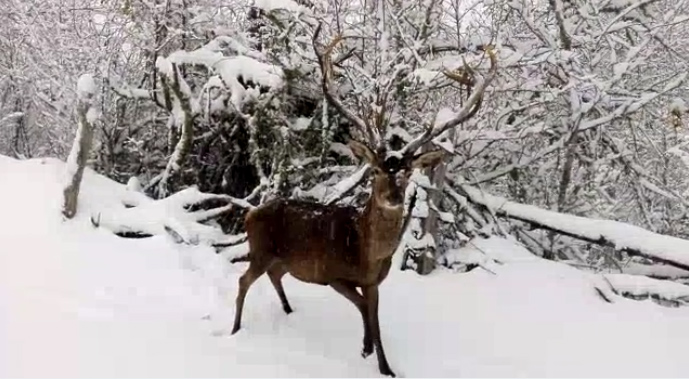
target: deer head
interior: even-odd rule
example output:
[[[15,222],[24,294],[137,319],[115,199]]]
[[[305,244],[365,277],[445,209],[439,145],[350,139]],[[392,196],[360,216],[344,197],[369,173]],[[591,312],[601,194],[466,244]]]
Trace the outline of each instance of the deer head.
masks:
[[[378,148],[375,152],[366,145],[352,139],[348,145],[355,155],[370,165],[372,178],[372,201],[378,205],[391,210],[397,209],[402,210],[405,190],[410,176],[414,169],[435,167],[443,159],[443,152],[439,150],[424,153],[413,156],[409,154],[404,155],[394,154],[388,154],[385,148]]]

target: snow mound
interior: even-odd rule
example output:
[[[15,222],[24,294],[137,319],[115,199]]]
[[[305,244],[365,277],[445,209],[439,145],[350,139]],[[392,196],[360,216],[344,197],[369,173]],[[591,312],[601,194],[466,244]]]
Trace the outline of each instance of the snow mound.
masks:
[[[145,204],[148,198],[89,170],[85,172],[77,218],[64,222],[60,214],[60,180],[66,164],[52,159],[19,161],[0,156],[0,210],[0,376],[103,377],[379,377],[375,358],[360,358],[362,328],[357,309],[327,287],[307,285],[286,276],[285,289],[296,312],[286,316],[267,277],[258,280],[247,296],[242,331],[229,337],[238,277],[247,266],[245,262],[233,265],[207,245],[176,244],[163,234],[144,239],[124,239],[91,224],[91,215],[126,208],[125,203]],[[394,269],[381,288],[380,313],[382,336],[391,366],[401,376],[428,377],[610,377],[688,377],[689,363],[684,357],[684,345],[689,336],[689,308],[663,308],[650,301],[635,301],[617,295],[613,303],[604,302],[596,291],[597,275],[533,257],[511,240],[492,238],[475,240],[454,254],[465,256],[481,254],[493,263],[490,271],[477,269],[461,275],[442,270],[426,277]]]

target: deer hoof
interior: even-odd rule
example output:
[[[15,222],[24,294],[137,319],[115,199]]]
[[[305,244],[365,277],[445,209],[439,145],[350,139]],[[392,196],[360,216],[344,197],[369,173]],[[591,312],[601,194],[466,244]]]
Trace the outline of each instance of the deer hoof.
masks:
[[[293,309],[289,306],[284,306],[283,309],[286,314],[290,314],[293,313]]]
[[[396,377],[395,373],[391,370],[389,366],[379,367],[380,371],[380,373],[385,376],[392,377],[392,378]]]
[[[361,352],[361,356],[364,358],[366,358],[369,356],[373,353],[373,347],[372,345],[370,346],[365,345],[362,350]]]
[[[231,332],[231,335],[233,335],[237,333],[239,331],[240,327],[238,326],[234,326]]]

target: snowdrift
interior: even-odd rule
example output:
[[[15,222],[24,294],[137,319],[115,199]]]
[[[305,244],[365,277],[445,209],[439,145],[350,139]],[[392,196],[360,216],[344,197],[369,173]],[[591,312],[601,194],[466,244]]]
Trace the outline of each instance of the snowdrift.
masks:
[[[125,203],[149,201],[124,186],[86,170],[76,219],[65,223],[60,214],[63,162],[51,159],[19,161],[0,156],[0,303],[0,376],[103,377],[379,377],[375,357],[360,358],[362,328],[357,310],[327,287],[307,285],[286,276],[284,285],[295,312],[285,316],[267,278],[262,278],[252,287],[247,299],[242,331],[229,337],[237,279],[246,267],[244,263],[232,264],[205,245],[176,244],[163,234],[143,239],[123,239],[104,228],[94,228],[91,216],[125,208]],[[390,363],[399,375],[410,377],[613,377],[689,377],[689,361],[685,360],[684,346],[689,337],[689,308],[664,308],[648,300],[631,300],[608,291],[611,303],[600,298],[601,276],[539,259],[509,240],[495,238],[475,240],[457,255],[490,257],[490,270],[478,269],[461,275],[442,270],[424,278],[408,272],[393,271],[381,288],[381,330]],[[607,278],[633,293],[635,282],[620,276]],[[679,296],[686,296],[681,288],[672,288]]]

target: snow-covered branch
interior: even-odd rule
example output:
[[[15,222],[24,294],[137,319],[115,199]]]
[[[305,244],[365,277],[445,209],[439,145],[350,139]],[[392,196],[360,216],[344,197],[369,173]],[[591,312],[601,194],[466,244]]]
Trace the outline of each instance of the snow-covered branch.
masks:
[[[190,187],[163,199],[143,203],[133,207],[119,210],[115,212],[99,214],[94,220],[94,224],[122,236],[143,237],[158,235],[173,235],[178,242],[193,244],[205,243],[212,246],[223,247],[233,246],[244,242],[241,236],[228,236],[217,226],[204,224],[211,219],[218,217],[234,208],[239,207],[251,209],[252,205],[229,196],[205,193],[201,192],[195,187]],[[226,204],[205,210],[190,211],[191,208],[206,203],[220,201]]]
[[[689,269],[689,241],[675,237],[657,234],[636,226],[616,221],[587,218],[546,210],[535,206],[516,203],[503,198],[490,195],[472,187],[461,185],[461,190],[471,202],[482,205],[493,210],[496,214],[525,222],[537,227],[553,231],[575,238],[598,244],[609,246],[627,253],[653,259],[674,266],[684,269]]]
[[[473,87],[473,92],[467,100],[461,110],[452,116],[442,120],[436,120],[435,124],[427,128],[425,132],[417,137],[405,146],[401,151],[404,154],[409,153],[413,153],[421,146],[450,129],[455,127],[460,124],[475,116],[481,107],[486,90],[497,74],[497,58],[491,46],[484,48],[489,57],[491,65],[488,73],[486,77],[474,74],[474,79],[477,84]],[[467,66],[466,70],[469,70]]]
[[[171,117],[172,121],[169,126],[173,131],[181,131],[171,156],[158,184],[158,196],[161,197],[167,196],[169,191],[169,181],[172,175],[180,169],[191,149],[193,136],[194,113],[190,98],[191,94],[188,85],[180,74],[177,64],[171,63],[164,59],[159,59],[156,66],[161,73],[161,83],[165,89],[173,94],[174,98]]]
[[[367,164],[363,166],[353,174],[335,185],[334,188],[334,192],[327,197],[324,201],[325,204],[332,204],[338,201],[360,184],[366,179],[366,175],[369,169],[369,165]]]
[[[611,290],[618,295],[638,300],[650,298],[662,304],[668,303],[674,306],[689,305],[689,286],[675,282],[650,278],[641,276],[622,274],[606,274],[602,276],[609,285]]]

